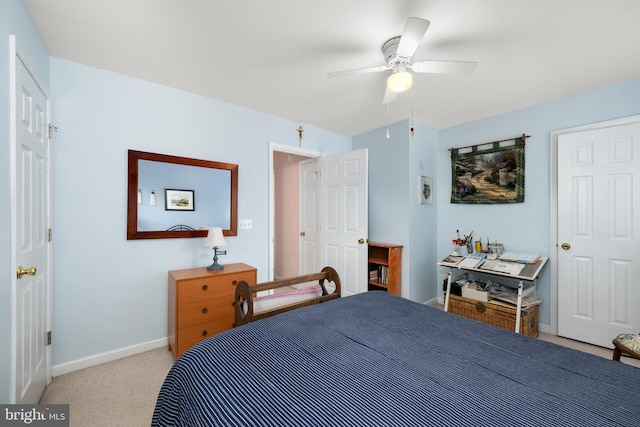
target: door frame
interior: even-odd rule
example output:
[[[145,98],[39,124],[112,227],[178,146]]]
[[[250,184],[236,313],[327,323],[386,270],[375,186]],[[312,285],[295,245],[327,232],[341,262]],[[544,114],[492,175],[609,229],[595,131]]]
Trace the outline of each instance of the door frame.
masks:
[[[268,170],[269,194],[269,250],[268,281],[274,280],[275,258],[275,194],[274,163],[274,152],[280,152],[290,154],[303,156],[311,158],[317,158],[323,155],[324,153],[317,151],[288,145],[280,144],[269,141]]]
[[[10,204],[11,208],[10,221],[11,235],[10,239],[11,261],[10,267],[12,272],[17,269],[17,196],[16,180],[17,167],[16,163],[17,145],[17,130],[16,126],[18,114],[16,109],[17,97],[17,69],[18,61],[21,61],[28,73],[47,99],[47,130],[51,122],[52,102],[50,93],[34,73],[29,61],[26,56],[22,54],[17,44],[16,35],[9,35],[9,51],[10,55],[9,68],[10,93],[9,97],[10,133],[9,137],[10,147]],[[16,394],[17,388],[17,314],[17,278],[15,274],[11,274],[11,346],[10,401],[15,402],[17,398]],[[46,287],[46,327],[47,331],[52,331],[52,251],[51,244],[46,244],[46,266],[47,270]],[[47,138],[48,149],[47,178],[48,195],[47,202],[47,228],[51,228],[52,208],[52,162],[51,139]],[[48,386],[52,379],[52,345],[47,345],[46,350],[46,381]]]
[[[550,247],[549,251],[550,257],[550,315],[549,334],[558,335],[558,253],[559,249],[558,236],[558,195],[557,191],[558,181],[558,140],[560,136],[567,134],[636,123],[640,122],[640,115],[634,115],[621,118],[553,131],[550,134],[550,216]]]

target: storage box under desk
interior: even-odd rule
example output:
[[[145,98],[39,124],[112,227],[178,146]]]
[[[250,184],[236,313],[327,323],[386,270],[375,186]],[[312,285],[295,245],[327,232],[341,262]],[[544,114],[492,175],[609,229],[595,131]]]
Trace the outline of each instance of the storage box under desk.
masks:
[[[449,312],[455,314],[505,329],[515,331],[516,314],[516,307],[496,301],[483,302],[451,294],[448,309]],[[527,308],[523,308],[521,312],[520,329],[521,334],[537,338],[538,336],[538,304]]]

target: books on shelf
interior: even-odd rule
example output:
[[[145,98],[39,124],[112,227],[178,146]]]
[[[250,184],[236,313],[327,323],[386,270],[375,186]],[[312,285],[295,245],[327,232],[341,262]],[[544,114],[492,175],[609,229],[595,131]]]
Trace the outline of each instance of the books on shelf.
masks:
[[[371,268],[369,272],[369,281],[373,282],[377,282],[384,285],[388,284],[388,266],[378,266],[375,268]]]

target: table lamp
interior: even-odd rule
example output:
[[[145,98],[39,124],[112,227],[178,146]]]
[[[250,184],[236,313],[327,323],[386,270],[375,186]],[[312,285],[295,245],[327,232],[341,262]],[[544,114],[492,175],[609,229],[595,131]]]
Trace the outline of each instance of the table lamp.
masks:
[[[213,264],[207,267],[208,270],[215,271],[223,269],[223,265],[218,263],[218,248],[222,246],[226,246],[226,242],[223,235],[222,228],[218,227],[209,227],[207,236],[204,243],[204,246],[213,248],[214,251]]]

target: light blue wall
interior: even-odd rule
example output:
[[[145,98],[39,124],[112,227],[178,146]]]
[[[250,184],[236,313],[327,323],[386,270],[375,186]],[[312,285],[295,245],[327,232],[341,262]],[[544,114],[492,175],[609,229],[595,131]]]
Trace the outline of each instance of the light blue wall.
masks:
[[[22,0],[2,0],[0,4],[0,193],[6,201],[10,196],[10,107],[10,88],[9,35],[15,35],[19,52],[38,81],[48,90],[49,86],[49,73],[48,56],[32,21]],[[11,222],[11,205],[3,202],[0,206],[0,282],[0,403],[10,402],[11,397],[11,369],[13,365],[11,348],[12,332],[12,297],[11,288],[12,280],[15,276],[15,270],[12,271]]]
[[[407,236],[406,219],[408,215],[409,173],[409,152],[410,154],[408,127],[407,121],[389,126],[390,139],[385,139],[386,128],[380,129],[353,138],[353,149],[368,148],[369,174],[369,241],[397,244],[408,244]],[[398,221],[393,218],[403,219]]]
[[[550,256],[550,132],[558,130],[633,115],[640,114],[640,79],[637,79],[438,131],[416,124],[416,136],[410,141],[407,137],[408,121],[390,126],[391,140],[385,140],[385,128],[354,137],[354,148],[369,148],[370,188],[369,202],[370,240],[406,245],[403,260],[403,287],[409,286],[409,293],[403,288],[403,296],[419,301],[428,301],[442,294],[442,283],[447,269],[435,267],[436,263],[451,251],[451,242],[459,228],[463,234],[475,230],[475,236],[502,242],[507,250],[537,253]],[[526,144],[525,202],[520,204],[490,205],[462,205],[450,203],[451,167],[449,148],[471,145],[518,136],[523,133],[531,135]],[[433,205],[415,205],[418,175],[433,176],[435,189]],[[540,323],[549,326],[550,268],[544,271],[537,289],[544,301],[541,307]]]
[[[436,205],[419,205],[419,175],[434,177],[436,172],[435,151],[437,144],[437,132],[416,123],[414,138],[410,137],[410,124],[408,120],[389,126],[390,139],[386,138],[387,127],[354,137],[353,148],[369,148],[369,241],[403,245],[402,286],[402,296],[417,301],[423,302],[435,297],[429,279],[435,274],[435,265],[430,261],[435,255],[435,237]]]
[[[455,237],[456,229],[468,231],[475,230],[475,235],[504,243],[506,250],[536,253],[549,257],[551,249],[550,208],[550,132],[558,130],[633,115],[640,114],[640,78],[591,91],[450,128],[440,131],[437,154],[438,174],[436,182],[438,211],[437,239],[438,243],[438,256],[433,262],[444,257],[451,249],[450,241]],[[449,148],[470,145],[518,136],[524,133],[532,136],[526,140],[525,202],[520,204],[494,205],[462,205],[450,204],[450,193],[451,177]],[[548,326],[550,321],[550,269],[546,268],[539,283],[538,292],[543,300],[540,310],[540,323]],[[442,282],[446,269],[440,269],[435,285]]]
[[[409,233],[410,291],[409,298],[419,302],[426,302],[438,297],[432,285],[432,280],[437,268],[432,261],[436,255],[437,245],[436,235],[438,215],[438,206],[435,202],[435,193],[431,205],[418,203],[420,191],[420,176],[431,177],[434,181],[437,173],[437,164],[436,160],[438,135],[437,131],[416,123],[414,126],[416,134],[410,144],[411,148],[410,161],[410,175],[409,179],[410,189],[408,202],[410,209],[410,217]]]
[[[268,142],[298,146],[298,123],[162,86],[51,57],[51,81],[54,104],[54,122],[59,129],[53,141],[53,151],[54,305],[53,365],[166,337],[167,329],[167,271],[210,265],[213,251],[202,246],[205,239],[126,240],[127,149],[131,149],[239,164],[239,219],[253,219],[253,230],[239,230],[238,236],[226,238],[228,254],[221,259],[222,263],[243,262],[257,267],[259,280],[268,280]],[[305,128],[303,148],[329,153],[351,150],[351,138],[303,124]]]

